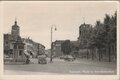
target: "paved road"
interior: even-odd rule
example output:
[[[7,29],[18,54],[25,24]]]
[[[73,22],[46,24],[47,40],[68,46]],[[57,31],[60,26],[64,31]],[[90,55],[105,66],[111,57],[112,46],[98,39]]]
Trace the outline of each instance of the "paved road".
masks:
[[[86,60],[80,59],[82,60],[76,60],[72,62],[68,62],[63,60],[57,59],[53,59],[53,63],[51,63],[50,64],[49,59],[48,60],[47,58],[48,62],[47,64],[38,64],[37,61],[38,63],[37,59],[31,59],[31,62],[33,63],[26,65],[5,65],[5,71],[4,69],[5,74],[10,74],[8,75],[17,74],[21,74],[19,75],[27,74],[31,75],[36,74],[34,75],[43,74],[115,74],[116,72],[116,64],[112,62],[111,63],[107,62],[102,62],[94,61]]]

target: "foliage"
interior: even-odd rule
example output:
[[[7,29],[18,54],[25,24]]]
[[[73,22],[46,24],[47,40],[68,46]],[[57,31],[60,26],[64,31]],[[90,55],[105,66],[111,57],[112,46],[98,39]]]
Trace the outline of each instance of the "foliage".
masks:
[[[83,28],[84,35],[82,34],[84,36],[81,36],[80,41],[80,43],[79,48],[81,49],[83,48],[92,50],[95,49],[93,48],[98,49],[99,61],[101,60],[101,57],[103,53],[101,53],[101,50],[102,48],[106,50],[105,51],[108,55],[109,63],[111,60],[111,54],[115,54],[113,55],[116,56],[116,41],[117,43],[116,38],[116,34],[117,36],[116,32],[117,20],[116,21],[117,17],[117,12],[115,12],[115,14],[111,16],[107,14],[106,14],[104,18],[103,23],[100,21],[99,20],[97,21],[96,22],[95,26],[91,28],[89,27],[85,24],[83,25],[87,26],[87,28],[85,27],[80,27],[81,29]],[[92,59],[93,57],[93,51],[92,53]]]
[[[92,29],[91,33],[89,33],[89,37],[85,39],[85,37],[83,41],[87,41],[85,43],[83,42],[80,43],[80,46],[84,47],[83,46],[87,48],[95,48],[93,47],[99,48],[103,48],[109,46],[111,44],[116,44],[116,23],[117,25],[116,20],[117,15],[116,12],[115,12],[114,16],[109,16],[107,13],[105,16],[104,21],[102,24],[100,21],[96,21],[96,23],[94,27]],[[86,36],[88,35],[83,35]]]

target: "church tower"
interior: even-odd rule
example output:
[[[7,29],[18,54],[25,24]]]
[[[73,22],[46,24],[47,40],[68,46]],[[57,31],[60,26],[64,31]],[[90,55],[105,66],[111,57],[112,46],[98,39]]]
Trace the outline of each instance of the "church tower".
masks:
[[[20,36],[20,32],[19,27],[17,24],[17,21],[15,19],[14,26],[13,24],[11,32],[12,36]]]

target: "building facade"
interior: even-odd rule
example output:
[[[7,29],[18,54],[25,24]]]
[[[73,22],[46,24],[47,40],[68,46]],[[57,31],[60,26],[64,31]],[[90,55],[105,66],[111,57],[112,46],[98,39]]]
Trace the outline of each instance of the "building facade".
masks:
[[[50,58],[51,56],[51,49],[47,49],[46,51],[45,49],[45,54],[48,55],[46,56]]]
[[[91,34],[93,29],[91,24],[88,24],[84,23],[80,25],[79,30],[79,35],[78,39],[79,47],[79,57],[83,57],[81,58],[86,57],[87,58],[88,54],[89,56],[90,50],[88,48],[88,44],[89,40],[88,40],[90,36],[90,32]]]
[[[57,41],[53,42],[52,46],[52,50],[54,57],[59,57],[64,55],[61,49],[61,44],[66,40],[55,40]],[[76,53],[78,53],[78,49],[79,45],[78,41],[70,41],[71,47],[71,53],[69,54],[74,55],[74,54],[77,55]]]
[[[45,46],[39,43],[38,44],[38,55],[43,54],[45,54]]]
[[[21,37],[20,36],[20,30],[18,24],[17,26],[17,21],[15,21],[14,25],[13,25],[11,30],[11,34],[4,34],[4,57],[7,56],[14,59],[12,60],[15,61],[23,61],[23,63],[26,59],[25,55],[24,54],[24,44]]]
[[[14,47],[13,45],[13,58],[16,60],[14,61],[21,62],[24,61],[22,62],[26,61],[26,58],[24,52],[24,45],[25,45],[22,40],[21,37],[18,37],[16,42],[13,43]]]
[[[52,43],[52,52],[54,57],[58,57],[63,55],[63,52],[61,50],[61,44],[66,40],[56,40],[56,41]]]
[[[25,46],[25,50],[26,54],[30,55],[31,56],[33,57],[31,58],[38,58],[36,57],[40,54],[44,54],[45,52],[45,46],[32,40],[32,39],[27,38],[25,39],[24,37],[23,39]]]
[[[78,42],[81,43],[86,43],[88,41],[85,41],[89,38],[87,37],[90,37],[90,33],[91,33],[93,29],[91,24],[88,24],[84,23],[80,25],[79,29],[79,33]]]
[[[17,21],[15,21],[14,24],[11,29],[11,33],[9,34],[4,34],[4,45],[3,43],[4,47],[4,58],[9,57],[15,59],[13,60],[18,62],[20,61],[24,61],[22,62],[26,61],[26,58],[30,57],[35,58],[40,54],[44,54],[45,52],[45,46],[32,40],[32,39],[27,38],[25,39],[26,38],[21,38],[20,35],[20,28],[17,24]]]

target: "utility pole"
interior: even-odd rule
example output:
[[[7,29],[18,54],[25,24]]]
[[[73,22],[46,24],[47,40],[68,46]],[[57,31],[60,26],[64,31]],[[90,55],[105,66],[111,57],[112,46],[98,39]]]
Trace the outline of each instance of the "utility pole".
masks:
[[[52,50],[53,46],[52,41],[52,30],[54,27],[55,31],[57,30],[56,25],[52,25],[51,30],[51,51],[50,62],[52,62],[52,58],[53,54]]]

